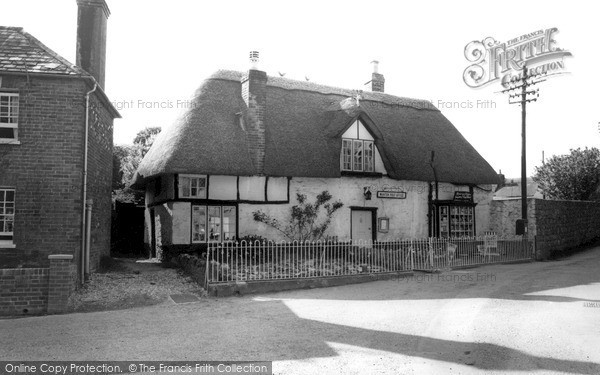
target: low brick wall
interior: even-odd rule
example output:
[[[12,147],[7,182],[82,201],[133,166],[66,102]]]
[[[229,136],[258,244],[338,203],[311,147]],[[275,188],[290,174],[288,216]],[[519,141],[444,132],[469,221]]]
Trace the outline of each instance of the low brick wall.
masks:
[[[528,223],[529,235],[536,237],[536,259],[547,259],[560,252],[586,244],[600,237],[600,202],[546,200],[529,198],[528,203]],[[514,200],[505,200],[493,201],[490,210],[490,229],[500,234],[506,235],[515,233],[515,221],[521,217],[521,202],[519,198]]]
[[[49,268],[19,268],[15,269],[0,269],[0,315],[9,315],[40,314],[46,312],[48,293]]]
[[[52,314],[66,312],[68,299],[75,286],[76,269],[72,261],[73,255],[49,255],[49,268],[26,268],[0,269],[0,315],[4,316],[11,315],[32,315],[48,313]]]

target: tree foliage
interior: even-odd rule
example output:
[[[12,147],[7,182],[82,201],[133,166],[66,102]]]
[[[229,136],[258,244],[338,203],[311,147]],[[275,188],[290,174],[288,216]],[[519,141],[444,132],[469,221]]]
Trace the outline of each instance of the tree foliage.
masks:
[[[591,196],[596,190],[600,182],[600,151],[596,148],[571,149],[570,154],[555,156],[546,161],[544,165],[536,168],[533,178],[538,184],[539,187],[546,197],[553,199],[576,200],[589,200]]]
[[[344,205],[339,201],[329,203],[333,196],[327,191],[322,191],[316,198],[315,203],[308,203],[306,194],[296,193],[297,204],[291,207],[290,216],[287,222],[283,223],[260,210],[253,212],[253,217],[255,221],[264,223],[274,228],[280,232],[290,240],[305,241],[314,241],[322,239],[331,222],[333,214]],[[324,218],[320,218],[320,212],[321,208],[325,208]]]
[[[143,201],[143,192],[133,190],[129,186],[134,175],[141,161],[153,144],[156,137],[161,131],[161,127],[148,127],[137,133],[132,145],[115,145],[113,148],[113,179],[112,183],[113,199],[122,202],[139,202]]]

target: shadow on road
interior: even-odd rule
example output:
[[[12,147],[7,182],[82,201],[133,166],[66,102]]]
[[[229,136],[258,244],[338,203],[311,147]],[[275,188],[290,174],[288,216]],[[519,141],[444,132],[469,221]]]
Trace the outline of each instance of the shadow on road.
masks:
[[[438,273],[423,273],[417,272],[413,275],[400,275],[392,280],[319,290],[303,290],[292,292],[286,292],[286,299],[318,299],[355,300],[409,300],[483,298],[528,301],[571,302],[583,301],[600,302],[600,265],[600,246],[559,261],[518,264],[492,265],[477,268],[449,271]],[[371,290],[376,287],[385,289],[385,293],[372,293]],[[335,288],[336,293],[328,292]]]

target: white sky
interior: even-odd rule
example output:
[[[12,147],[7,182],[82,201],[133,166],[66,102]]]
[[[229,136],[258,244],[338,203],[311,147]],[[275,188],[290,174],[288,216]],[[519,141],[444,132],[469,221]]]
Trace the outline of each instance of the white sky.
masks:
[[[528,172],[532,173],[535,165],[541,165],[542,149],[546,156],[567,153],[571,147],[596,147],[600,144],[598,97],[597,90],[600,86],[597,16],[592,2],[522,1],[485,2],[481,1],[305,1],[301,2],[156,0],[107,0],[112,13],[108,25],[106,92],[116,105],[133,102],[133,108],[121,108],[122,119],[115,122],[115,144],[131,143],[136,133],[147,126],[168,127],[181,112],[176,102],[188,100],[204,77],[219,69],[247,70],[249,50],[261,51],[261,66],[271,76],[285,71],[287,78],[303,79],[307,75],[313,82],[359,90],[371,77],[370,60],[380,60],[380,71],[386,78],[386,92],[395,95],[431,100],[491,165],[509,177],[520,177],[521,117],[520,105],[509,105],[498,83],[474,90],[465,85],[461,75],[469,64],[463,55],[466,43],[490,36],[503,42],[540,29],[556,27],[560,30],[555,37],[558,46],[573,53],[574,57],[565,60],[566,70],[572,74],[552,78],[540,85],[540,100],[528,105]],[[71,62],[75,62],[76,0],[3,0],[0,4],[0,25],[20,26]],[[492,100],[496,108],[476,108],[478,101]],[[447,102],[471,103],[474,108],[461,108]],[[147,102],[161,102],[167,109],[156,106]]]

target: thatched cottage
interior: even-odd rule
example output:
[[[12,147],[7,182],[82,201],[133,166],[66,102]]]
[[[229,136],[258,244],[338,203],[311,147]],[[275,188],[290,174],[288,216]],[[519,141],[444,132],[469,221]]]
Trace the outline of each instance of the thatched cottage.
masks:
[[[196,92],[187,112],[172,126],[163,131],[141,163],[134,178],[134,186],[146,189],[146,207],[147,241],[150,246],[234,240],[246,235],[259,235],[271,239],[282,239],[278,232],[253,218],[253,213],[259,209],[273,217],[285,222],[298,191],[311,199],[324,190],[345,205],[334,216],[327,235],[343,240],[382,240],[396,238],[437,236],[471,236],[487,228],[488,204],[493,193],[491,185],[497,183],[498,177],[493,169],[431,102],[398,97],[384,93],[384,79],[375,66],[367,92],[325,86],[310,82],[269,76],[254,65],[246,72],[218,71],[203,82]]]

